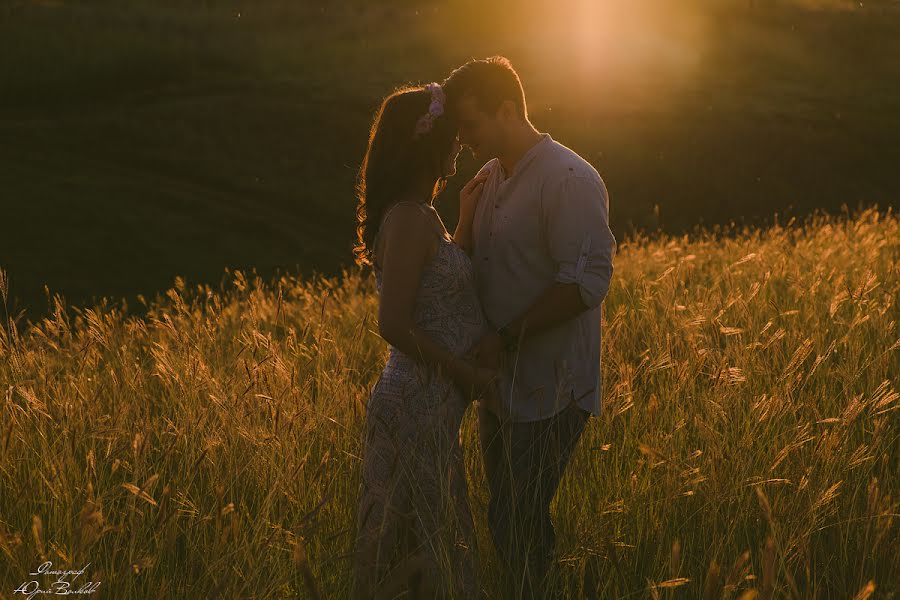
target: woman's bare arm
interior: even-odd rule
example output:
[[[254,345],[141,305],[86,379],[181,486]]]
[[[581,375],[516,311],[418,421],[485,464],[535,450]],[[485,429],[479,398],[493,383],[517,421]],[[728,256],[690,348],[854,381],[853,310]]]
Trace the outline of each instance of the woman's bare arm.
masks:
[[[386,220],[380,235],[383,246],[382,275],[382,288],[379,309],[379,332],[386,341],[418,362],[436,366],[448,375],[469,394],[472,388],[480,379],[489,379],[487,369],[480,369],[453,355],[416,326],[413,318],[416,298],[423,270],[429,255],[434,237],[426,217],[418,206],[411,205],[400,205],[393,209],[390,219]]]

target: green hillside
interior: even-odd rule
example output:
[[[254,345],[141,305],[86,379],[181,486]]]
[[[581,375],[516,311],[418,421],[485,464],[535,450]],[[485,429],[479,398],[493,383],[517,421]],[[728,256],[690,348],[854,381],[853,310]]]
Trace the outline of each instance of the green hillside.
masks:
[[[612,228],[619,238],[639,228],[677,233],[731,220],[765,224],[775,216],[866,204],[895,205],[900,185],[895,155],[900,129],[900,15],[886,3],[826,3],[830,8],[801,8],[789,2],[698,2],[599,3],[607,8],[590,13],[588,2],[479,3],[474,0],[316,3],[283,1],[12,1],[0,6],[0,265],[10,274],[13,309],[39,315],[48,308],[44,285],[81,305],[101,296],[132,298],[168,288],[177,274],[192,282],[220,282],[226,268],[334,274],[351,261],[355,177],[372,112],[385,93],[405,82],[438,80],[466,59],[500,53],[509,56],[523,77],[534,123],[588,158],[603,175],[610,191]],[[456,188],[478,166],[465,156],[457,182],[440,201],[447,223],[453,225]]]

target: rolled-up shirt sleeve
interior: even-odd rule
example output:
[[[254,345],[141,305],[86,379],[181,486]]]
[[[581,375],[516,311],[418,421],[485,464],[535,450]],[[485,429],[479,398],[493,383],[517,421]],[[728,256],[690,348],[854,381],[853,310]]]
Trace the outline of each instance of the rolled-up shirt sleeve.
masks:
[[[608,218],[608,195],[602,180],[579,174],[573,174],[566,177],[550,190],[544,201],[545,231],[549,253],[559,266],[555,281],[578,284],[581,297],[588,308],[595,308],[601,304],[608,291],[613,271],[613,261],[616,251],[616,241],[609,227]]]

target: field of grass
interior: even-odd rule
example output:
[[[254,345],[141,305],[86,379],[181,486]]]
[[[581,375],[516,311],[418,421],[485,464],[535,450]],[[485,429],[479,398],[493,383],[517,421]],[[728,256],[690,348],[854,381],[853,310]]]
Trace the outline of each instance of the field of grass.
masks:
[[[893,211],[869,212],[715,235],[635,237],[621,240],[613,282],[603,310],[603,416],[590,421],[553,506],[560,541],[557,585],[572,598],[870,598],[897,598],[900,591],[900,453],[898,420],[900,371],[900,220]],[[178,284],[136,316],[110,305],[70,310],[58,303],[52,315],[28,328],[6,321],[0,332],[0,596],[6,599],[44,559],[76,569],[90,563],[82,581],[99,581],[103,598],[346,598],[366,401],[387,354],[375,322],[377,300],[370,277],[354,271],[337,278],[266,280],[236,271],[218,288]],[[471,411],[462,431],[479,547],[481,583],[488,597],[496,597],[496,562],[485,526],[486,492]]]
[[[610,191],[611,226],[618,237],[637,228],[682,233],[699,223],[766,223],[774,213],[803,215],[817,208],[837,212],[842,204],[895,204],[900,185],[895,156],[900,130],[900,11],[866,3],[818,2],[857,10],[798,9],[793,2],[751,2],[652,0],[643,3],[601,2],[609,9],[588,20],[578,14],[591,1],[536,0],[525,7],[516,0],[423,0],[307,2],[288,0],[119,0],[8,0],[0,8],[0,263],[11,279],[11,307],[39,315],[48,311],[44,285],[82,306],[101,296],[131,298],[169,288],[177,274],[192,283],[219,283],[225,268],[335,275],[352,260],[355,171],[361,159],[371,115],[382,97],[400,83],[438,80],[467,59],[503,53],[521,72],[535,125],[582,154],[600,170]],[[455,188],[479,166],[466,159],[440,207],[449,223],[455,222]]]

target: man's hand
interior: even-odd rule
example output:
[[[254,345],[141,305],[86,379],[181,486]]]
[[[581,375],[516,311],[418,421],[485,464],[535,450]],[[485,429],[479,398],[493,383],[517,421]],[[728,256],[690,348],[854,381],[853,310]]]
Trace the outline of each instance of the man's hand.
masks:
[[[491,331],[484,336],[477,342],[472,351],[472,355],[477,365],[483,367],[496,370],[501,368],[503,353],[503,340],[497,332]]]
[[[497,370],[476,364],[472,359],[473,352],[463,358],[455,360],[452,364],[451,375],[463,391],[469,400],[482,399],[496,404],[499,398],[498,384],[499,380],[499,374]]]

